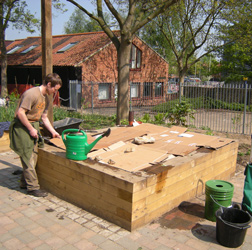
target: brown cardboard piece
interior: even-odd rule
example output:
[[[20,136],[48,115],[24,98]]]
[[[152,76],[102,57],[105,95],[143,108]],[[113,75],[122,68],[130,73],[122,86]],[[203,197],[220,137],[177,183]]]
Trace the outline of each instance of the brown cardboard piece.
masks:
[[[128,142],[126,143],[122,143],[118,144],[118,147],[113,147],[112,146],[113,150],[105,149],[92,152],[87,156],[93,159],[97,159],[101,162],[126,170],[131,171],[137,171],[144,168],[148,167],[156,163],[161,162],[170,156],[164,151],[157,149],[150,149],[137,145]]]

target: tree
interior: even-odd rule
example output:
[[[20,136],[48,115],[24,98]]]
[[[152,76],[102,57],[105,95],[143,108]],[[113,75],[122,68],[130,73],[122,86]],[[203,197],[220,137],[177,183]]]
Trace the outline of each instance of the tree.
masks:
[[[248,2],[244,0],[238,1],[231,0],[227,1],[211,0],[182,0],[178,5],[174,5],[161,15],[158,16],[154,21],[157,27],[162,33],[171,48],[176,59],[180,84],[184,82],[184,78],[189,69],[204,57],[210,54],[233,41],[241,38],[244,32],[238,32],[234,36],[235,29],[239,28],[242,15],[246,12],[241,3]],[[224,32],[226,32],[225,37],[229,34],[229,39],[224,39]],[[182,92],[181,87],[180,90]]]
[[[251,9],[252,1],[241,1],[240,4],[240,8],[243,10],[242,15],[236,15],[236,18],[228,12],[225,14],[228,20],[232,17],[233,29],[231,30],[227,30],[223,28],[222,31],[223,35],[223,39],[231,42],[216,52],[221,59],[221,63],[217,70],[221,73],[222,77],[226,82],[233,81],[242,81],[245,76],[251,83],[252,76],[252,67],[251,69],[252,61],[252,29],[251,31],[252,14]]]
[[[15,0],[0,0],[0,37],[1,53],[0,58],[1,56],[1,95],[2,97],[6,96],[7,92],[7,58],[5,40],[5,31],[9,24],[12,23],[14,28],[21,29],[25,29],[31,33],[35,31],[32,27],[39,27],[39,20],[34,17],[27,8],[27,5],[25,1]]]
[[[244,44],[240,44],[238,41],[224,47],[222,53],[222,58],[221,65],[219,68],[219,72],[221,72],[222,76],[225,81],[225,82],[234,81],[242,81],[243,77],[247,77],[251,82],[252,76],[252,47],[250,46],[241,46]]]
[[[170,48],[169,44],[157,25],[156,22],[152,21],[147,24],[140,30],[139,35],[146,43],[156,51],[164,58],[169,62],[169,74],[174,74],[173,69],[175,65],[176,67],[176,59],[171,48]]]
[[[98,31],[102,31],[102,29],[101,27],[94,19],[86,18],[86,16],[84,12],[78,8],[75,8],[75,9],[71,16],[70,17],[68,23],[67,21],[64,27],[64,30],[66,34],[78,33],[91,32]],[[107,23],[109,20],[108,16],[107,15],[107,19],[105,15],[105,19]]]
[[[133,38],[137,31],[141,29],[142,27],[174,4],[180,0],[150,0],[152,1],[141,0],[137,1],[133,0],[128,0],[116,1],[104,0],[105,5],[109,11],[117,21],[120,31],[120,37],[117,37],[107,22],[104,17],[105,10],[102,0],[96,0],[97,15],[90,12],[84,7],[85,5],[82,6],[73,0],[66,0],[73,4],[94,20],[98,22],[104,32],[106,33],[113,43],[117,51],[118,63],[118,89],[117,112],[117,124],[120,124],[122,119],[127,119],[129,112],[129,99],[128,90],[129,86],[130,58],[131,47]]]

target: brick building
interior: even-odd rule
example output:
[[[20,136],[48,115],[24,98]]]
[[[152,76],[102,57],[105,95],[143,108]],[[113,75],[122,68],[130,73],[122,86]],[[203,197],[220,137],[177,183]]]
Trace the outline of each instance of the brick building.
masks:
[[[81,84],[80,87],[81,97],[89,107],[92,102],[95,107],[115,107],[117,94],[117,53],[115,48],[111,41],[104,32],[92,32],[88,33],[73,34],[53,36],[52,40],[53,66],[53,71],[59,74],[63,81],[63,85],[60,91],[60,97],[64,100],[69,100],[70,90],[70,80],[74,80]],[[131,56],[130,83],[129,90],[132,105],[153,105],[165,100],[167,91],[168,75],[168,63],[157,53],[143,41],[136,36],[133,41]],[[9,92],[14,88],[22,86],[41,84],[42,67],[41,42],[41,37],[29,37],[25,39],[15,40],[7,46],[7,54],[8,66],[7,70],[8,80],[7,78]],[[62,104],[67,106],[69,103],[62,101]]]

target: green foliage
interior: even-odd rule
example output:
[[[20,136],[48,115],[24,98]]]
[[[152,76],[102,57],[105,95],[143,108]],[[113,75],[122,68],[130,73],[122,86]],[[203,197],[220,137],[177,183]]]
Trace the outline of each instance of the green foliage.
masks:
[[[169,61],[169,74],[173,74],[177,73],[177,71],[173,69],[176,67],[176,59],[172,50],[172,49],[164,35],[162,33],[156,21],[157,21],[158,17],[156,19],[151,22],[150,22],[143,27],[139,33],[139,36],[145,41],[154,49],[167,60]]]
[[[84,99],[86,98],[81,98],[81,108],[82,110],[88,108],[88,107],[90,103],[89,102]]]
[[[244,156],[244,153],[240,152],[238,152],[238,156]]]
[[[36,18],[34,14],[32,14],[28,8],[28,6],[25,1],[5,1],[4,6],[4,16],[6,17],[5,21],[13,23],[13,27],[19,30],[25,30],[31,33],[35,32],[35,29],[39,29],[40,27],[40,20]],[[12,4],[9,3],[12,2]],[[10,13],[7,12],[10,11]],[[11,15],[8,14],[12,13],[11,14]]]
[[[242,43],[237,41],[236,43],[233,43],[224,47],[222,51],[222,55],[223,59],[219,71],[222,72],[223,78],[226,81],[224,82],[243,81],[243,77],[248,77],[250,82],[252,78],[252,72],[251,68],[252,60],[252,47],[251,43],[243,44]],[[250,41],[252,37],[250,34]]]
[[[193,115],[195,112],[196,111],[191,108],[192,105],[185,101],[181,101],[181,103],[175,104],[168,112],[168,113],[167,117],[172,124],[176,125],[180,125],[185,126],[186,124],[187,117],[189,117],[191,119],[195,119]]]
[[[151,120],[150,115],[149,113],[145,113],[143,117],[138,120],[144,123],[150,123]]]
[[[12,94],[8,97],[10,97],[9,106],[7,107],[0,107],[0,122],[12,121],[14,117],[16,108],[18,103],[18,99],[16,98],[14,94]]]
[[[64,30],[66,34],[79,33],[91,32],[98,31],[102,31],[102,29],[98,22],[93,19],[90,19],[88,16],[86,19],[86,14],[81,10],[79,8],[75,8],[74,12],[72,14],[69,19],[69,21],[67,21],[64,27]],[[107,14],[105,14],[105,18],[106,22],[109,22],[109,18]]]
[[[154,120],[155,118],[154,124],[165,124],[165,120],[168,115],[168,113],[164,114],[166,113],[159,113],[155,115],[154,116]]]
[[[205,97],[191,98],[186,98],[182,97],[181,100],[183,102],[190,103],[192,109],[201,109],[203,108],[207,110],[208,109],[218,109],[225,110],[240,111],[244,111],[244,104],[234,102],[230,103],[219,100],[214,99],[210,97],[206,98]],[[151,111],[158,112],[170,112],[170,108],[171,110],[175,105],[179,104],[179,99],[176,99],[171,101],[157,105],[151,109],[153,110]],[[246,105],[246,111],[251,112],[252,110],[252,105]]]
[[[124,119],[122,120],[121,121],[121,125],[128,125],[129,124],[128,120]]]
[[[206,135],[210,135],[213,136],[214,135],[212,130],[208,127],[202,126],[203,127],[199,127],[201,128],[199,129],[206,130]]]

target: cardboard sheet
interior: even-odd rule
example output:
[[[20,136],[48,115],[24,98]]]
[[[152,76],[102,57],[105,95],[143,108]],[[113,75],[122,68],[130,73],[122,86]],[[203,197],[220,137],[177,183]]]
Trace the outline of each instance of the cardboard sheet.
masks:
[[[125,143],[125,144],[115,148],[114,150],[105,149],[92,152],[87,156],[93,159],[97,158],[102,162],[122,169],[130,171],[137,171],[154,164],[162,161],[166,159],[169,155],[164,151],[157,149],[151,149],[129,143]]]
[[[167,133],[154,135],[155,141],[154,145],[150,144],[146,144],[143,146],[150,148],[154,147],[162,150],[166,150],[168,154],[173,154],[179,156],[184,156],[196,150],[200,147],[203,147],[215,149],[219,148],[232,142],[234,140],[230,139],[225,139],[213,136],[210,136],[197,133],[190,132],[174,133],[170,133],[170,131],[166,131],[166,132]]]
[[[214,138],[214,139],[207,144],[208,143],[204,143],[204,147],[209,148],[217,149],[226,145],[234,141],[233,139],[221,138]]]

